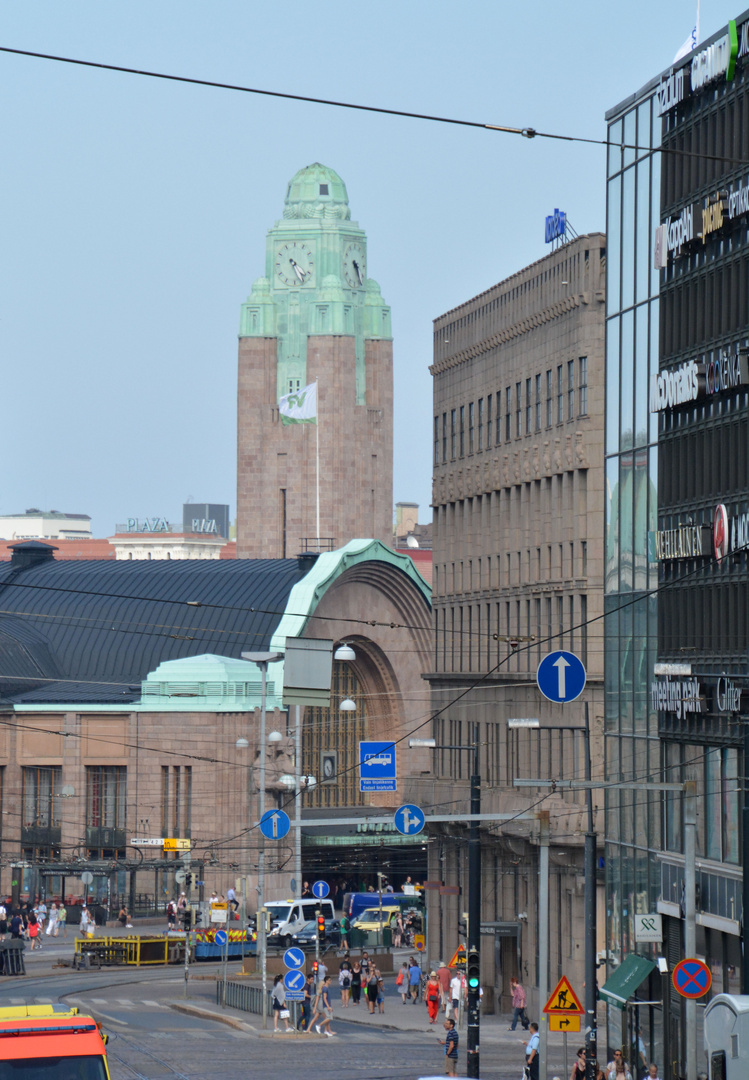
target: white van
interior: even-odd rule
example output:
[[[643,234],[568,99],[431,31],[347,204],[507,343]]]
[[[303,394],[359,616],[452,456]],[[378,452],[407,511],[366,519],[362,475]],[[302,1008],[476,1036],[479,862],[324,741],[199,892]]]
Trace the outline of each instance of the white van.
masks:
[[[294,937],[298,934],[310,923],[315,924],[317,910],[319,907],[328,924],[336,918],[332,901],[328,899],[319,900],[307,898],[303,900],[276,900],[266,902],[264,906],[271,914],[271,927],[268,937],[268,944],[277,943],[289,948],[294,942]]]

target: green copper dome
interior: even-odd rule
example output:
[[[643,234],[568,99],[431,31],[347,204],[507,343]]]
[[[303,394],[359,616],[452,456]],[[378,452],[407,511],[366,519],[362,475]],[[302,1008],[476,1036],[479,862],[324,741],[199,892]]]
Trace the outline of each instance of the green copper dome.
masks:
[[[344,182],[334,170],[319,163],[313,163],[297,172],[288,185],[283,213],[285,218],[320,218],[350,220],[347,191]]]

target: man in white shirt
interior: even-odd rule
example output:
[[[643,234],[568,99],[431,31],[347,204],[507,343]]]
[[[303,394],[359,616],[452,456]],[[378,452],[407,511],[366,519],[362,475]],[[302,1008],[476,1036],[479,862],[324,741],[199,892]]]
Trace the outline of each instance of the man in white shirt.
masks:
[[[456,971],[450,982],[449,993],[450,998],[446,1010],[446,1018],[452,1018],[457,1020],[459,1013],[460,1002],[462,994],[462,985],[463,981],[460,973]]]

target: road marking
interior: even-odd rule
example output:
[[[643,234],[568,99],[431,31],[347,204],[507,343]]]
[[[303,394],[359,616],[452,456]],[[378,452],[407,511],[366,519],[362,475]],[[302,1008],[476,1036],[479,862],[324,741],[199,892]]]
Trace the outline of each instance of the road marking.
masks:
[[[106,1005],[108,1004],[108,999],[92,998],[88,999],[92,1002],[91,1003],[99,1005],[99,1004]]]
[[[128,999],[116,999],[117,1004],[124,1007],[129,1008],[133,1008],[134,1006],[133,1002]]]
[[[12,997],[8,1000],[10,1000],[11,1004],[16,1005],[26,1005],[26,999],[19,997]]]
[[[147,999],[143,999],[142,1004],[150,1007],[157,1008],[167,1008],[169,1007],[163,1004],[163,1003]]]
[[[34,997],[34,1004],[53,1004],[53,999],[48,997]]]

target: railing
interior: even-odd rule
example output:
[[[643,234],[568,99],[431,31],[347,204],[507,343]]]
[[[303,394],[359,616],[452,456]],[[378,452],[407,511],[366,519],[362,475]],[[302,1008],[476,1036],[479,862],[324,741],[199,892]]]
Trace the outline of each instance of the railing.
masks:
[[[216,1000],[217,1004],[256,1014],[262,1015],[263,995],[262,988],[242,983],[227,981],[225,985],[225,998],[224,994],[224,984],[219,980],[216,985]],[[266,1012],[270,1014],[270,1007]]]

